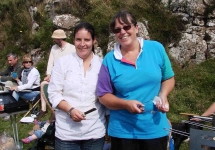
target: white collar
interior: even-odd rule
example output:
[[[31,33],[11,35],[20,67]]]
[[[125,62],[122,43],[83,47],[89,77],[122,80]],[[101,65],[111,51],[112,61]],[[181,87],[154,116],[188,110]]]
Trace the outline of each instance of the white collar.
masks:
[[[114,46],[114,50],[113,48],[114,52],[114,57],[119,60],[121,60],[123,56],[122,55],[120,48],[120,44],[119,43],[115,43]],[[137,37],[138,40],[140,44],[140,54],[142,51],[143,43],[144,39],[141,37]]]

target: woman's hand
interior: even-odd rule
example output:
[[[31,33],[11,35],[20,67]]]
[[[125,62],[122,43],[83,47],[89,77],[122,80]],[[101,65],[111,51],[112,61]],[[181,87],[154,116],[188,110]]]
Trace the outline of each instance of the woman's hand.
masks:
[[[167,96],[161,95],[159,95],[160,99],[161,99],[161,103],[158,101],[156,104],[156,106],[158,109],[159,110],[162,112],[168,112],[169,110],[169,103],[167,99]]]
[[[86,120],[85,115],[79,110],[74,108],[71,112],[71,116],[69,117],[71,117],[73,121],[77,122],[81,122],[82,120]]]
[[[17,84],[19,81],[18,77],[12,79],[16,80]]]
[[[143,108],[144,105],[140,102],[136,100],[126,100],[126,108],[129,112],[134,113],[142,113],[144,110],[144,106]]]
[[[44,79],[44,81],[45,81],[49,82],[51,77],[51,75],[47,75]]]
[[[8,88],[12,91],[16,90],[15,91],[19,88],[16,86],[12,86]]]

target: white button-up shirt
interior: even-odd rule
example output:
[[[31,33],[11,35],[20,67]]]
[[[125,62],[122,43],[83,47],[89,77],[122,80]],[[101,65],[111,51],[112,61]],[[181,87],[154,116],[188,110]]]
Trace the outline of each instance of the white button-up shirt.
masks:
[[[100,104],[95,94],[96,90],[98,75],[101,65],[101,58],[93,54],[93,58],[91,61],[91,65],[84,76],[84,72],[83,61],[75,52],[70,55],[63,56],[57,60],[53,68],[51,80],[48,87],[48,93],[50,101],[55,109],[59,103],[64,100],[71,106],[83,112],[93,108],[98,109],[86,115],[86,120],[82,120],[81,122],[74,122],[67,113],[61,110],[56,109],[55,114],[56,112],[56,129],[55,136],[62,140],[78,140],[97,139],[103,137],[105,134],[105,111],[104,106]]]

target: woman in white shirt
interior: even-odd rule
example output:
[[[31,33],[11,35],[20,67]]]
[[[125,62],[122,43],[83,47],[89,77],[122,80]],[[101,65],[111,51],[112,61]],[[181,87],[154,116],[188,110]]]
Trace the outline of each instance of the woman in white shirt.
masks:
[[[31,56],[27,54],[28,55],[24,55],[22,60],[22,64],[24,68],[21,74],[21,80],[16,77],[13,78],[18,82],[18,86],[14,86],[10,87],[10,90],[13,91],[12,95],[18,102],[19,98],[19,97],[26,100],[32,101],[40,92],[40,74],[38,70],[33,66],[33,62]],[[25,90],[29,90],[30,91],[25,91]]]
[[[76,48],[76,52],[62,57],[56,61],[52,71],[52,75],[51,80],[48,87],[48,93],[50,101],[55,109],[56,107],[55,114],[56,114],[55,149],[60,150],[102,150],[104,143],[104,138],[106,129],[105,126],[105,111],[104,106],[100,104],[95,94],[98,75],[101,65],[101,59],[93,53],[95,40],[94,33],[94,29],[92,25],[88,23],[82,23],[78,24],[75,28],[74,33],[74,44]],[[96,108],[96,110],[88,114],[83,113],[93,108]]]

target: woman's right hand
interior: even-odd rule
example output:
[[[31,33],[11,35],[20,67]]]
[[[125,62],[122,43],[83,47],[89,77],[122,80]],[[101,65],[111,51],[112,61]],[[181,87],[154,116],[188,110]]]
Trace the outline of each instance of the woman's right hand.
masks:
[[[47,75],[44,79],[44,81],[45,81],[49,82],[51,77],[51,75]]]
[[[128,100],[124,101],[126,102],[126,108],[129,112],[134,113],[142,113],[144,110],[144,105],[140,102],[136,100]]]
[[[71,116],[69,117],[71,117],[73,121],[77,122],[81,122],[82,120],[86,120],[85,115],[83,114],[84,113],[79,110],[74,108],[71,112]]]

